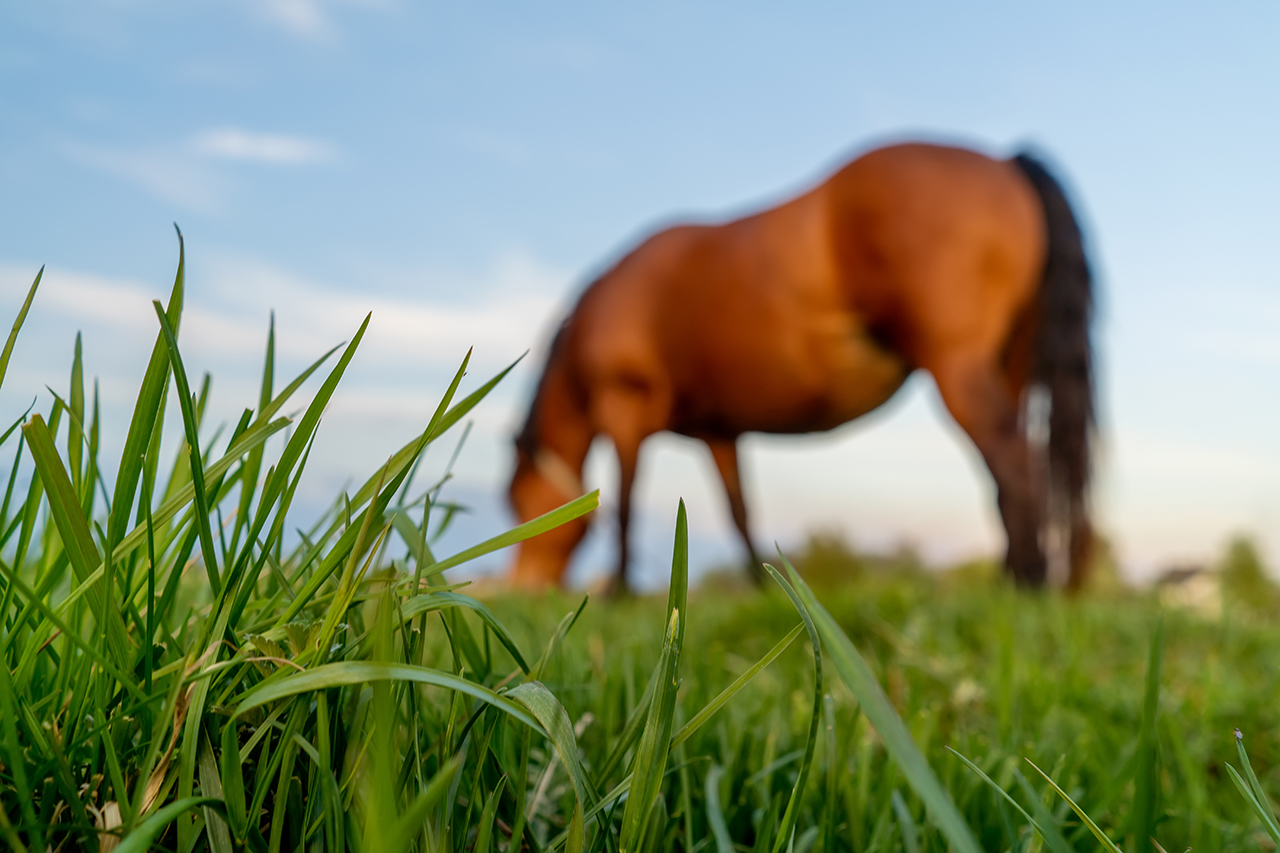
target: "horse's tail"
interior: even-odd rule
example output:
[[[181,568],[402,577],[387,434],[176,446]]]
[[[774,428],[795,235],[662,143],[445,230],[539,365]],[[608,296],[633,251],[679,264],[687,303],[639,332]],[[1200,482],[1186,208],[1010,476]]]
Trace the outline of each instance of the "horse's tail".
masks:
[[[1047,447],[1048,469],[1046,477],[1047,545],[1066,557],[1069,563],[1068,588],[1078,588],[1085,580],[1091,556],[1092,532],[1088,516],[1087,495],[1091,475],[1090,446],[1095,423],[1093,357],[1090,331],[1093,308],[1092,279],[1080,228],[1061,186],[1039,161],[1023,152],[1013,160],[1035,189],[1044,208],[1048,245],[1039,296],[1039,317],[1033,382],[1048,393],[1049,403]]]

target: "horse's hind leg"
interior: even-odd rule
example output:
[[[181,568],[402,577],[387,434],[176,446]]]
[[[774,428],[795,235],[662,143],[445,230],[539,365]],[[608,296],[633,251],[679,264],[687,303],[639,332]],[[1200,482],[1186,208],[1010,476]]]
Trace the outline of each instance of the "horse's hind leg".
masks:
[[[711,452],[726,491],[734,523],[745,545],[748,554],[750,575],[754,583],[758,586],[763,584],[765,576],[763,568],[754,548],[748,525],[747,513],[742,493],[736,438],[728,439],[708,439],[706,442]]]
[[[975,357],[969,359],[959,358],[947,360],[932,369],[942,398],[956,421],[974,441],[996,482],[998,506],[1008,538],[1006,569],[1020,586],[1042,587],[1046,578],[1046,560],[1039,538],[1044,509],[1039,500],[1027,437],[1019,422],[1019,407],[1015,389],[992,357]]]

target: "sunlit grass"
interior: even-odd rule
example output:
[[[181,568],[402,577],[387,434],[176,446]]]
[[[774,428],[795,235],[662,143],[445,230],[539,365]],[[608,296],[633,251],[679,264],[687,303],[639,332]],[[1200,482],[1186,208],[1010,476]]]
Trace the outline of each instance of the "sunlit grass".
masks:
[[[1274,789],[1278,629],[1256,611],[1231,610],[1219,621],[1163,611],[1152,598],[1127,592],[1075,601],[1015,594],[977,568],[941,577],[889,560],[845,583],[839,549],[807,554],[798,574],[780,554],[770,591],[690,591],[684,506],[676,512],[668,599],[598,603],[561,595],[475,600],[443,572],[594,509],[594,494],[453,556],[433,554],[445,511],[439,483],[414,488],[416,464],[502,380],[505,370],[459,400],[466,358],[424,428],[318,520],[289,515],[322,415],[363,339],[365,327],[278,389],[274,332],[267,334],[261,390],[234,425],[207,425],[208,378],[194,387],[180,357],[184,268],[181,260],[167,304],[156,303],[156,341],[115,471],[102,471],[98,403],[77,345],[68,388],[0,433],[8,468],[0,519],[0,842],[15,850],[449,850],[734,851],[1150,849],[1242,850],[1280,837],[1267,792]],[[40,280],[35,281],[0,358],[0,393],[10,353]],[[176,457],[160,459],[164,429],[182,436]],[[281,416],[298,393],[311,395],[296,417]],[[1247,732],[1254,765],[1231,730]]]

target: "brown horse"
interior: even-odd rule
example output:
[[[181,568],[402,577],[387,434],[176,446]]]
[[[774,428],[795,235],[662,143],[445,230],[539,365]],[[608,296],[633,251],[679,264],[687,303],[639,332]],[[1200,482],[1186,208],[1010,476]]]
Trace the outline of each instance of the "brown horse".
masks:
[[[1006,568],[1019,585],[1042,586],[1050,563],[1065,567],[1072,588],[1083,582],[1092,540],[1086,502],[1094,405],[1090,333],[1092,286],[1079,227],[1060,186],[1039,162],[1024,154],[1006,162],[955,147],[908,143],[875,150],[849,163],[819,186],[777,207],[722,225],[681,225],[653,235],[587,288],[555,338],[526,423],[516,442],[518,459],[509,497],[520,520],[528,520],[580,495],[582,466],[595,435],[612,440],[620,463],[618,579],[626,585],[630,500],[640,446],[645,438],[664,429],[703,440],[710,448],[757,579],[760,575],[740,485],[736,441],[744,432],[801,433],[833,429],[884,404],[916,368],[930,371],[947,409],[976,445],[991,472],[1007,537]],[[523,543],[509,577],[518,586],[537,587],[558,583],[588,524],[581,519]]]

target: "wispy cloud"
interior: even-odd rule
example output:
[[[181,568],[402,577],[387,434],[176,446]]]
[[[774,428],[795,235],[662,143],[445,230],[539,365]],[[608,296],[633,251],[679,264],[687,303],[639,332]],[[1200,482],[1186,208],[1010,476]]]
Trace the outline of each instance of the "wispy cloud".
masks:
[[[70,139],[62,146],[73,161],[125,180],[166,202],[201,213],[216,213],[224,208],[235,187],[234,167],[237,163],[288,167],[326,164],[337,158],[337,147],[326,141],[292,134],[256,131],[232,126],[204,130],[178,142],[134,148],[109,147]]]
[[[332,39],[337,30],[319,0],[267,0],[258,6],[260,13],[268,20],[289,34],[299,38],[315,41]]]
[[[83,165],[128,181],[162,200],[186,209],[202,212],[213,212],[222,207],[227,189],[225,182],[205,163],[180,146],[127,149],[112,148],[71,141],[64,144],[64,149],[73,160]]]
[[[478,366],[504,364],[535,344],[555,318],[559,299],[571,275],[517,252],[499,257],[487,272],[471,277],[423,274],[423,297],[371,292],[356,286],[317,281],[252,257],[212,259],[201,279],[204,291],[218,295],[218,306],[209,306],[209,311],[223,316],[225,329],[242,328],[249,316],[265,317],[268,308],[280,308],[281,322],[292,328],[293,345],[310,352],[349,336],[365,313],[374,313],[365,349],[369,358],[395,374],[406,365],[454,366],[469,347],[476,347]],[[229,353],[241,348],[229,338]]]
[[[336,41],[341,33],[333,14],[334,7],[341,6],[381,7],[387,4],[381,0],[255,0],[249,5],[256,15],[274,27],[295,38],[306,41],[322,43]]]
[[[329,162],[335,158],[337,149],[331,144],[323,141],[285,134],[256,132],[234,127],[226,127],[209,130],[196,136],[192,141],[192,150],[208,158],[286,165],[312,164]]]
[[[404,389],[423,376],[451,373],[468,349],[474,347],[473,368],[486,372],[501,368],[529,349],[540,345],[554,322],[568,275],[519,253],[500,257],[489,270],[472,277],[425,276],[423,295],[397,295],[364,290],[351,283],[320,282],[258,259],[239,257],[208,259],[187,271],[187,294],[180,338],[191,371],[208,364],[223,384],[256,383],[268,313],[276,308],[278,353],[285,362],[301,364],[351,336],[367,313],[373,316],[358,358],[363,411],[375,421],[403,416]],[[95,371],[111,374],[130,357],[145,360],[157,327],[150,300],[166,295],[168,286],[55,268],[46,271],[25,337],[58,337],[82,328],[86,337],[86,352],[97,352]],[[0,292],[21,293],[28,287],[35,268],[0,264]],[[55,376],[41,378],[33,387],[62,382],[63,365],[51,365]],[[415,413],[428,403],[414,401]]]

